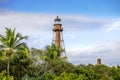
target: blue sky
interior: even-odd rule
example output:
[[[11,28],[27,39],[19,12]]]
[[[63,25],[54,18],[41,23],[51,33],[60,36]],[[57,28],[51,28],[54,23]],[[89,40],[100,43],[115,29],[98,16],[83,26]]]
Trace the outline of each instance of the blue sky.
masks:
[[[36,1],[30,0],[6,0],[6,4],[4,1],[4,6],[9,9],[12,10],[16,11],[29,12],[36,12],[51,13],[56,13],[60,14],[58,13],[67,14],[78,14],[89,15],[104,16],[104,17],[108,15],[115,16],[119,16],[120,14],[119,15],[120,9],[119,11],[120,7],[120,1],[118,0],[69,0],[71,1],[65,0],[34,0]]]
[[[87,64],[91,63],[92,64],[96,64],[96,59],[101,57],[103,64],[110,65],[115,65],[119,64],[120,57],[120,45],[119,47],[120,41],[120,0],[33,0],[0,0],[0,29],[0,33],[4,35],[4,27],[8,27],[12,28],[16,27],[17,32],[19,32],[25,35],[26,35],[30,36],[27,42],[30,47],[43,48],[47,45],[51,44],[52,38],[52,29],[54,22],[53,20],[58,16],[62,19],[62,22],[64,30],[63,34],[64,36],[65,44],[67,53],[68,61],[73,63],[76,64]]]

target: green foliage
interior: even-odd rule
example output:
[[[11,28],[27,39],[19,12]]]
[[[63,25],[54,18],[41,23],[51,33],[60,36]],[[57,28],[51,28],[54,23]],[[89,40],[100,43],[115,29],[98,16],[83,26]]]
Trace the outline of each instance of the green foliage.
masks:
[[[54,80],[100,80],[100,76],[98,79],[97,75],[93,74],[94,73],[89,73],[89,72],[84,74],[70,73],[65,72],[61,73],[58,77],[57,75]]]
[[[6,70],[5,70],[1,72],[0,75],[0,80],[14,80],[14,77],[9,75],[6,75]]]
[[[46,72],[42,74],[39,78],[39,80],[53,80],[54,79],[54,75],[49,73],[46,73]]]
[[[4,55],[6,56],[7,60],[7,73],[9,74],[10,65],[11,55],[16,52],[13,52],[18,50],[20,46],[25,46],[27,45],[23,42],[20,42],[24,39],[27,39],[27,36],[23,36],[19,33],[16,34],[15,31],[15,29],[11,30],[13,29],[7,28],[6,27],[6,31],[5,34],[6,32],[5,36],[0,34],[0,43],[1,41],[0,47],[0,51],[3,51],[1,52],[0,53],[0,54],[3,53],[4,50]]]
[[[68,73],[64,72],[62,73],[58,76],[56,76],[54,80],[75,80],[76,79],[78,75],[73,73]]]
[[[54,45],[51,46],[46,46],[45,48],[41,54],[40,58],[44,61],[49,62],[51,62],[51,60],[56,59],[58,59],[58,57],[61,61],[62,59],[60,56],[63,51],[64,51],[61,47],[57,47]]]
[[[113,66],[110,70],[109,74],[110,76],[113,80],[119,80],[120,78],[120,66],[115,66],[117,67]]]
[[[23,76],[21,80],[53,80],[55,76],[54,74],[50,74],[45,72],[45,74],[44,72],[41,76],[37,77],[31,77],[27,75]]]
[[[107,66],[102,64],[98,64],[100,65],[95,65],[94,68],[93,68],[96,73],[100,74],[103,79],[107,80],[111,80],[111,79],[110,75],[109,77],[110,67]]]
[[[27,75],[25,75],[19,80],[41,80],[37,77],[31,77],[26,74]]]
[[[54,45],[50,46],[46,46],[45,49],[41,50],[42,49],[33,48],[29,49],[26,45],[27,44],[23,42],[20,40],[27,39],[27,36],[23,36],[19,33],[15,34],[15,29],[11,30],[13,29],[6,28],[6,34],[5,36],[0,34],[0,71],[2,71],[1,73],[0,74],[0,80],[39,80],[120,80],[120,66],[116,66],[110,67],[102,64],[98,65],[94,65],[90,64],[86,65],[81,64],[79,65],[74,65],[66,61],[64,57],[60,57],[63,51],[64,51],[61,47],[57,47]],[[11,73],[6,75],[6,71],[4,71],[7,67],[7,73],[9,73],[9,68]],[[14,76],[9,76],[12,75]]]
[[[26,48],[22,46],[21,46],[17,52],[15,53],[17,54],[12,54],[11,59],[11,74],[12,74],[18,78],[19,80],[20,77],[25,75],[26,73],[26,71],[27,65],[28,67],[31,62],[30,58],[29,57],[29,52],[28,48]],[[15,74],[16,73],[18,74]]]
[[[77,74],[79,74],[79,77],[81,80],[84,80],[85,79],[85,80],[100,80],[100,78],[101,76],[99,74],[96,73],[96,74],[94,70],[92,70],[92,67],[94,68],[94,66],[88,65],[88,66],[85,66],[85,65],[78,65],[78,66],[76,66],[75,71]],[[89,66],[91,66],[91,67],[89,67]],[[91,68],[91,69],[90,68]]]
[[[0,72],[1,72],[6,69],[6,62],[4,61],[0,61]]]

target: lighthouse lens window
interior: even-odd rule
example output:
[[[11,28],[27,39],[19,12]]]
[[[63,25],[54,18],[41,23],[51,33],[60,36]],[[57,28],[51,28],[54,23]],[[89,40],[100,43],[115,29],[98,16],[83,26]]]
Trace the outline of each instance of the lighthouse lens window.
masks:
[[[61,22],[60,21],[56,21],[55,24],[61,24]]]

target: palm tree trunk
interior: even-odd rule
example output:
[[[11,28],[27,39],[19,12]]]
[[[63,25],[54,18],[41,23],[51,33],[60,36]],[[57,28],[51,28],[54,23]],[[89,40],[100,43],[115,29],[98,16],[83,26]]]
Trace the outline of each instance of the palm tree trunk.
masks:
[[[7,67],[7,73],[9,76],[9,72],[10,64],[10,56],[8,55]]]

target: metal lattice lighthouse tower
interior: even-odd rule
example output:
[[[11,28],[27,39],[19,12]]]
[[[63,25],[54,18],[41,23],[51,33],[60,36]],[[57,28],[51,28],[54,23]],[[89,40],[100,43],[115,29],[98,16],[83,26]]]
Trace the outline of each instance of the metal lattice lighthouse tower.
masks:
[[[53,37],[52,44],[55,44],[56,47],[62,47],[60,48],[64,49],[64,51],[61,55],[61,57],[66,57],[66,53],[65,48],[63,34],[62,35],[63,28],[61,23],[61,19],[59,19],[58,15],[56,19],[54,19],[54,23],[53,27],[54,25],[53,30]]]

